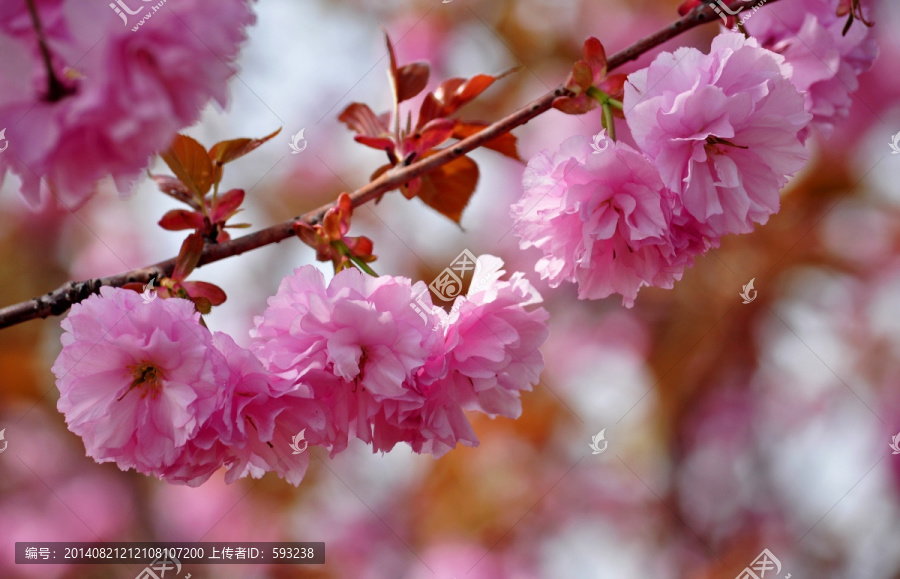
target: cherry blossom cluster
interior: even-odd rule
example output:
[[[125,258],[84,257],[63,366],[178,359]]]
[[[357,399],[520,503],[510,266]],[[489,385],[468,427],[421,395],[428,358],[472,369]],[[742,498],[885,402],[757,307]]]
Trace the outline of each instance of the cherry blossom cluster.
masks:
[[[0,182],[8,171],[22,180],[21,195],[33,209],[55,200],[70,208],[83,204],[93,193],[98,180],[111,174],[118,188],[125,192],[148,164],[150,157],[168,146],[175,132],[197,121],[202,108],[213,98],[224,107],[226,100],[226,81],[235,73],[232,64],[245,37],[245,28],[255,21],[250,0],[180,0],[159,11],[136,34],[127,23],[129,17],[113,3],[72,0],[32,0],[48,59],[37,42],[35,25],[26,0],[0,2],[0,49],[4,63],[4,74],[0,82],[0,128],[5,128],[9,149],[0,159]],[[130,17],[134,23],[153,9],[149,4],[128,0],[138,15]]]
[[[536,247],[543,253],[535,268],[554,288],[564,281],[577,282],[579,299],[600,299],[617,292],[631,308],[641,286],[672,287],[697,256],[718,245],[723,235],[749,232],[779,210],[780,190],[808,159],[806,144],[812,126],[827,136],[836,121],[846,116],[857,76],[872,66],[877,53],[867,27],[858,24],[843,35],[843,19],[838,17],[838,0],[792,0],[762,10],[747,23],[753,37],[726,30],[714,39],[708,55],[690,47],[660,54],[649,66],[626,77],[622,109],[636,149],[621,141],[610,143],[605,133],[593,140],[585,136],[569,137],[558,150],[544,151],[531,159],[523,177],[524,195],[511,209],[521,248]]]
[[[304,478],[310,452],[292,452],[297,436],[336,455],[354,438],[372,445],[373,451],[387,451],[403,441],[417,452],[441,456],[459,443],[474,447],[478,441],[464,410],[515,418],[521,413],[519,393],[537,383],[544,362],[538,349],[550,333],[539,293],[517,272],[504,282],[501,259],[482,255],[468,294],[459,297],[449,313],[431,304],[425,284],[391,276],[373,277],[354,268],[338,272],[329,284],[314,266],[302,266],[284,279],[264,314],[256,319],[250,349],[240,347],[227,335],[208,331],[191,301],[178,298],[145,300],[135,291],[108,287],[74,307],[63,323],[62,350],[53,367],[60,393],[58,405],[71,431],[82,437],[89,457],[176,483],[198,486],[224,466],[228,482],[273,471],[295,486]],[[423,316],[410,305],[427,306]]]

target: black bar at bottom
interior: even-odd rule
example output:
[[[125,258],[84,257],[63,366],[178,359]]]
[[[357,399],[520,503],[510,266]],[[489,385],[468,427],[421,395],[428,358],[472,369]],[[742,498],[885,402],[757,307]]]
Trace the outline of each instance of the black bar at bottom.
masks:
[[[94,542],[15,542],[15,564],[146,564],[152,571],[154,564],[175,571],[170,565],[177,565],[180,573],[180,566],[187,564],[325,564],[325,542]]]

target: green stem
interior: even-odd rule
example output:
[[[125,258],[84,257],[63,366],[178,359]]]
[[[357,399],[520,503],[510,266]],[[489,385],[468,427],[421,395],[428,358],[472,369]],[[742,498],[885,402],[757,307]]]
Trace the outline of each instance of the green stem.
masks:
[[[353,254],[349,254],[348,256],[353,263],[360,269],[364,272],[374,277],[378,277],[380,276],[363,261]]]
[[[598,101],[601,105],[607,102],[610,97],[604,92],[598,88],[592,85],[587,89],[586,94],[590,97]]]
[[[340,254],[350,259],[352,263],[364,272],[374,277],[378,277],[380,276],[363,261],[352,253],[349,248],[343,240],[331,241],[331,245],[338,250]]]
[[[616,142],[615,123],[612,111],[612,108],[609,103],[605,103],[601,106],[603,114],[603,123],[611,140]]]

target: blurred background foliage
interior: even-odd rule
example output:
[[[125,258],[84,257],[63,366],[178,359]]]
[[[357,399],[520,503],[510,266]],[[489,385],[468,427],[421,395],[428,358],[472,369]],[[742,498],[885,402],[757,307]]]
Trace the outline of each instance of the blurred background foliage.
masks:
[[[888,442],[900,429],[900,192],[900,160],[888,145],[900,127],[899,6],[893,0],[866,1],[874,11],[882,59],[862,80],[850,117],[829,141],[814,140],[812,161],[784,192],[781,212],[750,235],[726,237],[721,247],[698,260],[673,290],[643,289],[631,311],[614,299],[581,303],[572,285],[550,290],[533,271],[536,253],[518,251],[507,206],[519,197],[522,165],[488,151],[475,152],[482,179],[460,228],[421,204],[394,193],[355,212],[352,232],[375,240],[376,271],[430,281],[462,250],[501,255],[509,271],[524,270],[544,295],[552,323],[542,381],[524,400],[520,420],[473,418],[481,446],[457,449],[438,461],[399,447],[382,457],[358,443],[332,461],[316,448],[306,480],[296,490],[273,476],[226,486],[220,474],[198,489],[173,486],[90,460],[55,408],[57,395],[49,367],[59,351],[59,319],[38,320],[0,332],[0,422],[10,446],[0,457],[0,577],[135,577],[141,566],[13,566],[14,541],[177,540],[326,541],[326,565],[313,567],[209,566],[184,569],[195,577],[459,577],[734,578],[766,547],[783,563],[779,577],[900,578],[900,456],[892,455]],[[224,111],[211,106],[188,133],[207,145],[224,138],[264,135],[283,125],[283,135],[227,170],[224,186],[248,189],[247,218],[257,228],[297,215],[362,185],[384,159],[357,144],[335,117],[350,101],[368,102],[378,112],[390,106],[381,25],[392,35],[401,62],[425,59],[433,64],[431,87],[444,78],[522,67],[467,108],[467,117],[493,121],[561,82],[590,34],[613,53],[677,17],[675,0],[419,0],[263,0]],[[154,223],[173,204],[145,181],[125,200],[106,182],[99,195],[72,215],[63,210],[31,215],[16,195],[16,181],[7,178],[0,199],[0,304],[23,301],[71,280],[112,274],[174,256],[182,239]],[[207,319],[245,344],[252,321],[292,267],[313,261],[313,252],[294,240],[202,268],[193,277],[223,286],[230,299]],[[523,159],[576,133],[592,135],[600,129],[599,111],[577,118],[552,111],[516,130]],[[717,27],[707,25],[665,45],[706,47]],[[287,136],[305,128],[309,149],[291,156]],[[759,298],[744,305],[737,293],[753,277]],[[603,428],[610,445],[594,456],[587,444]],[[652,53],[625,70],[647,65]]]

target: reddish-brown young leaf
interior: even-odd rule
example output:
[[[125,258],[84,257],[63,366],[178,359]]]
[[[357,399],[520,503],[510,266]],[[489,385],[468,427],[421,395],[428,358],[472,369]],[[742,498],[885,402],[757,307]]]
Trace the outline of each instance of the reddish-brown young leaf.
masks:
[[[431,93],[432,99],[426,98],[420,109],[418,127],[422,126],[429,121],[435,118],[448,117],[480,95],[495,82],[516,71],[515,67],[497,76],[482,74],[477,75],[469,79],[457,78],[451,78],[442,83]]]
[[[581,94],[576,97],[559,97],[553,101],[553,107],[566,114],[577,115],[584,114],[591,111],[597,107],[599,103],[585,94]]]
[[[357,135],[353,137],[355,141],[366,146],[382,151],[391,149],[394,147],[394,143],[393,139],[385,137],[373,137],[362,135]]]
[[[160,155],[175,175],[194,195],[200,201],[209,190],[213,182],[213,165],[205,148],[197,141],[185,135],[177,134],[170,148]]]
[[[579,60],[575,64],[568,80],[567,79],[566,87],[579,94],[592,86],[594,79],[594,75],[592,69],[586,62]]]
[[[389,54],[390,65],[389,78],[395,101],[398,104],[416,96],[427,86],[430,73],[430,66],[425,62],[417,62],[398,67],[393,45],[389,36],[385,33],[386,46]]]
[[[223,165],[235,160],[251,152],[280,133],[282,129],[278,128],[277,130],[266,136],[259,138],[242,138],[218,142],[210,149],[209,154],[210,159],[215,163],[219,165]]]
[[[430,74],[430,66],[425,62],[417,62],[401,66],[397,71],[396,79],[397,85],[397,98],[400,103],[415,97],[427,86]]]
[[[483,146],[501,153],[506,156],[516,160],[521,161],[517,151],[517,137],[510,133],[505,133],[487,142]],[[488,123],[478,122],[464,122],[460,121],[455,124],[452,137],[461,140],[478,133],[488,126]]]
[[[403,195],[408,199],[411,199],[415,197],[419,194],[423,184],[423,177],[416,177],[401,185],[400,190]]]
[[[245,197],[245,193],[243,189],[232,189],[218,197],[212,207],[210,214],[210,219],[213,223],[226,220],[234,214],[243,202]]]
[[[438,117],[441,110],[441,103],[437,98],[433,92],[426,94],[420,108],[417,124],[417,128],[420,128],[432,120]]]
[[[193,208],[199,210],[200,206],[191,196],[190,190],[180,181],[172,176],[164,175],[156,175],[148,173],[149,177],[155,181],[160,191],[182,202],[187,204]]]
[[[368,105],[354,102],[350,104],[342,111],[338,117],[339,121],[344,123],[352,130],[358,134],[373,137],[389,136],[389,131],[386,123],[372,111]]]
[[[625,74],[613,74],[603,79],[603,80],[597,87],[614,99],[621,100],[624,96],[624,88],[627,77]]]
[[[583,59],[588,66],[594,71],[595,75],[602,77],[607,73],[607,59],[604,47],[597,37],[589,37],[585,42],[583,46]]]
[[[405,159],[409,153],[416,153],[416,157],[420,157],[426,152],[443,143],[451,138],[456,121],[449,119],[434,119],[418,130],[404,138],[402,150],[403,156]]]
[[[218,184],[222,178],[224,164],[228,163],[249,153],[274,137],[282,131],[280,127],[276,131],[264,137],[255,139],[251,138],[242,138],[224,141],[215,144],[209,151],[209,156],[213,163],[213,183]]]
[[[199,281],[188,281],[181,284],[192,298],[204,298],[208,300],[212,306],[216,306],[220,305],[226,301],[227,297],[224,291],[216,285],[207,282]]]
[[[182,282],[196,267],[202,255],[204,247],[204,241],[203,236],[196,232],[189,235],[183,243],[178,256],[176,260],[176,264],[171,278],[177,282]]]
[[[477,186],[479,175],[478,165],[470,157],[463,156],[431,171],[422,177],[422,186],[418,193],[418,197],[429,206],[458,224],[461,220],[462,212],[468,204]]]
[[[169,211],[162,217],[158,223],[163,229],[174,231],[190,229],[202,229],[205,225],[203,216],[198,212],[179,209]]]

